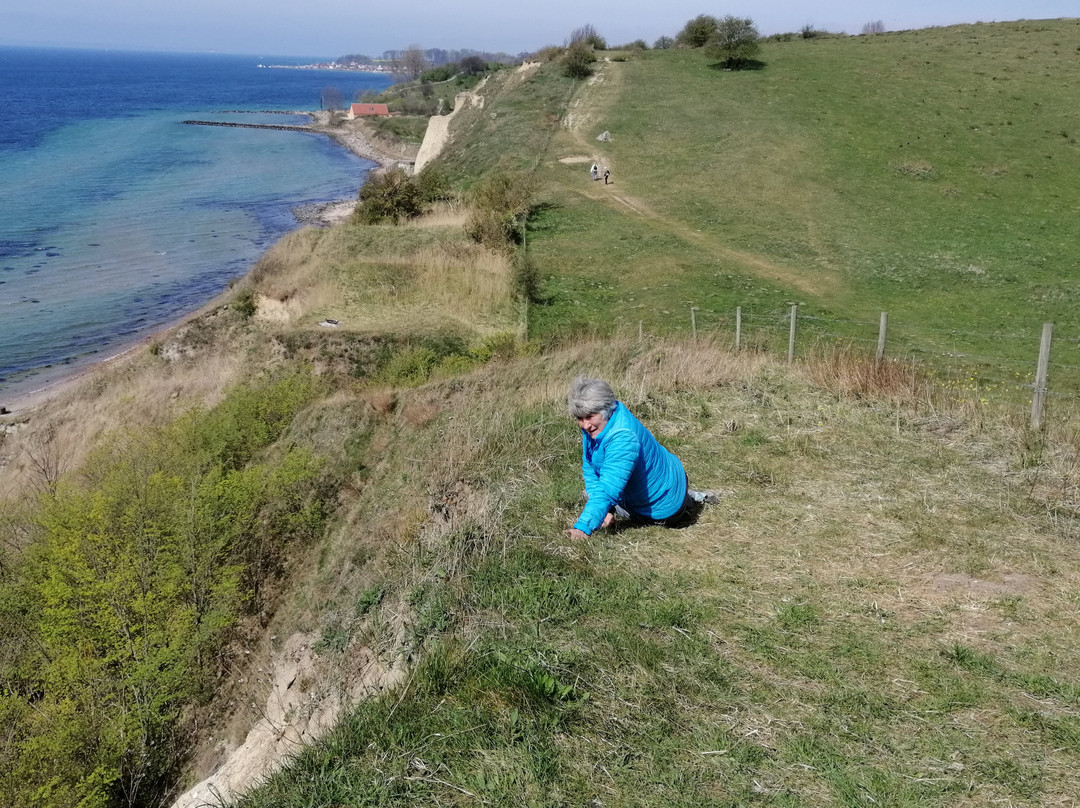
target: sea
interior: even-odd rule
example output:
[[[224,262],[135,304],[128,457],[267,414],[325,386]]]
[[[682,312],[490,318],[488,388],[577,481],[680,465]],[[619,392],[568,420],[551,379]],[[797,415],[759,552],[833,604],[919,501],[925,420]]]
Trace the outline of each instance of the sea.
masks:
[[[354,197],[373,163],[356,156],[326,136],[314,133],[184,125],[187,119],[280,124],[307,123],[309,118],[280,112],[319,110],[323,88],[335,87],[344,99],[388,86],[392,80],[384,74],[300,68],[321,59],[253,55],[187,54],[0,47],[0,406],[15,397],[49,385],[88,364],[105,359],[199,308],[247,271],[272,243],[299,225],[292,211],[297,206]]]

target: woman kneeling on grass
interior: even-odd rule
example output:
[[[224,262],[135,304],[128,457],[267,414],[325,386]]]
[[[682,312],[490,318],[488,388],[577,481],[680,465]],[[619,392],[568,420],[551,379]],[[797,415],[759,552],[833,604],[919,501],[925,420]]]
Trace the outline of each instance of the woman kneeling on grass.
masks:
[[[680,460],[661,445],[644,425],[617,399],[611,387],[603,380],[578,377],[571,386],[568,398],[569,411],[582,430],[582,467],[587,499],[586,507],[571,529],[564,531],[571,538],[584,538],[599,528],[611,526],[616,515],[644,524],[676,524],[699,503],[716,501],[716,494],[689,490],[686,474]]]

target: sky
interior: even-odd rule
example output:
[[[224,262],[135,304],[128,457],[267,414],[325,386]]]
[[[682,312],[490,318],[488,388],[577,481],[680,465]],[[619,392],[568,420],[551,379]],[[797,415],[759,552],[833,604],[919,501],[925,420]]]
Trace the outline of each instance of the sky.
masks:
[[[590,23],[611,46],[642,39],[651,45],[660,35],[674,36],[686,21],[701,13],[750,17],[762,35],[798,31],[807,25],[833,32],[859,33],[866,23],[880,20],[888,31],[952,24],[1079,16],[1078,0],[840,0],[732,0],[731,5],[713,6],[700,0],[632,1],[622,0],[550,0],[521,3],[505,0],[413,0],[403,5],[352,0],[54,0],[12,0],[0,12],[0,45],[42,46],[331,58],[353,52],[379,56],[383,51],[418,44],[423,48],[468,49],[516,54],[565,43],[571,30]]]

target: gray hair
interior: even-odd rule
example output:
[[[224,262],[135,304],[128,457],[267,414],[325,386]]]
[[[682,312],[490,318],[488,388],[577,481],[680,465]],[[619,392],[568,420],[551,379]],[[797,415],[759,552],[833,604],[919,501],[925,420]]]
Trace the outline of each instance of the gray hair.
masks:
[[[602,414],[605,421],[609,419],[615,408],[617,400],[614,392],[605,380],[577,377],[572,384],[568,396],[568,407],[570,415],[574,418],[583,418],[596,413]]]

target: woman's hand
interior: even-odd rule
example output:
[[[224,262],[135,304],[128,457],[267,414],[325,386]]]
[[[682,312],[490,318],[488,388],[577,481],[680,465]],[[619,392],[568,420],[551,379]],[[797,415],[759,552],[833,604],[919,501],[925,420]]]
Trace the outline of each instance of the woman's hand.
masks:
[[[572,539],[579,540],[588,538],[589,535],[580,530],[572,527],[564,531],[565,535]]]

